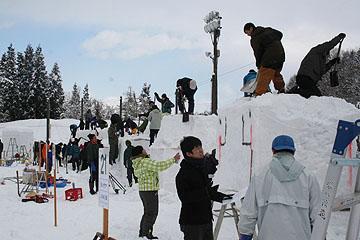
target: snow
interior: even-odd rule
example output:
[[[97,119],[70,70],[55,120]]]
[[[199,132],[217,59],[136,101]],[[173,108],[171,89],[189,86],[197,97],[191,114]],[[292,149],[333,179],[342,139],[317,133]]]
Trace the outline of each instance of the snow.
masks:
[[[126,139],[130,139],[134,145],[141,144],[149,151],[153,159],[160,160],[171,157],[180,151],[179,144],[183,136],[192,135],[199,137],[203,143],[204,150],[210,152],[215,147],[220,163],[214,179],[223,191],[237,191],[242,192],[247,188],[250,174],[250,146],[242,144],[242,116],[244,120],[244,141],[248,143],[250,136],[250,129],[252,125],[253,155],[253,173],[257,172],[271,160],[271,142],[276,135],[287,134],[294,138],[297,151],[295,157],[318,176],[318,180],[322,184],[326,171],[336,130],[338,120],[354,121],[360,118],[360,110],[343,100],[329,97],[315,97],[304,99],[296,95],[280,95],[266,94],[254,99],[241,98],[219,111],[219,116],[204,116],[198,115],[190,116],[190,122],[182,123],[180,115],[164,116],[161,129],[152,147],[148,147],[148,134],[137,136],[128,136],[120,139],[120,157],[115,165],[111,166],[111,172],[122,184],[127,185],[126,172],[122,163],[122,153]],[[74,202],[65,201],[64,191],[72,186],[57,190],[58,210],[58,226],[54,228],[53,200],[43,204],[37,204],[33,202],[22,203],[17,194],[16,183],[6,180],[4,185],[0,185],[0,204],[2,211],[0,218],[0,239],[85,239],[92,239],[95,233],[102,230],[102,209],[98,207],[98,196],[88,194],[88,170],[77,174],[71,170],[66,174],[64,168],[60,168],[60,175],[83,189],[84,198]],[[110,188],[109,231],[111,236],[117,239],[138,239],[138,229],[143,209],[136,186],[127,189],[126,194],[115,194]],[[161,190],[159,192],[160,200],[159,213],[153,232],[162,239],[183,239],[178,223],[180,204],[176,194],[174,179],[180,166],[176,165],[160,175]],[[9,132],[19,132],[20,134],[33,133],[33,140],[45,139],[46,120],[39,120],[25,120],[0,124],[0,138],[4,141],[4,136],[9,136]],[[51,142],[68,142],[70,134],[69,125],[79,122],[74,119],[51,120]],[[327,240],[344,238],[348,212],[333,213],[328,232]],[[224,219],[218,239],[237,239],[233,219]],[[22,175],[23,163],[9,167],[0,167],[0,178],[15,176],[16,169]],[[342,193],[348,191],[352,188],[350,181],[354,178],[349,169],[345,169],[340,187]],[[99,131],[105,145],[107,145],[107,129]],[[89,131],[80,131],[77,135],[86,138]],[[351,154],[355,155],[355,144]],[[223,144],[219,145],[219,135]],[[214,209],[218,209],[219,205],[215,204]]]

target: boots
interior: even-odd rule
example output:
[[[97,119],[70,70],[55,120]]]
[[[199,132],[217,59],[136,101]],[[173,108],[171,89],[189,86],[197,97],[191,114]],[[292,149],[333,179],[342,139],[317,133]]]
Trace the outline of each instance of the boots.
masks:
[[[89,180],[89,184],[90,194],[93,195],[97,193],[94,191],[94,181],[92,181],[91,177]]]

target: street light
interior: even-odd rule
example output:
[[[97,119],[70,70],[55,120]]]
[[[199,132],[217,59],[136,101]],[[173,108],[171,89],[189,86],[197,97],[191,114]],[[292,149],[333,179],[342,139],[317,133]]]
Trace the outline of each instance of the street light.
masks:
[[[216,114],[217,114],[217,80],[217,71],[218,57],[220,56],[220,52],[217,48],[217,46],[220,34],[221,24],[221,19],[222,19],[218,11],[212,11],[204,17],[204,22],[207,24],[203,27],[205,32],[210,34],[211,36],[212,41],[213,45],[213,54],[209,53],[211,52],[206,52],[206,56],[211,58],[213,62],[212,85],[212,96],[211,109],[211,113]]]

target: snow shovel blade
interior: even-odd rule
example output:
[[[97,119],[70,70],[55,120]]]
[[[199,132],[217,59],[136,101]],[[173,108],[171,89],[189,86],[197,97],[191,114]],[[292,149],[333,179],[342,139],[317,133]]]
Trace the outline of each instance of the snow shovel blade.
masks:
[[[256,78],[252,80],[251,80],[244,85],[240,90],[241,91],[247,93],[254,93],[256,89],[257,85],[257,78]]]
[[[183,114],[182,122],[188,122],[189,120],[189,113],[185,112]]]
[[[335,87],[339,85],[338,75],[337,71],[334,71],[330,72],[330,85],[331,87]]]

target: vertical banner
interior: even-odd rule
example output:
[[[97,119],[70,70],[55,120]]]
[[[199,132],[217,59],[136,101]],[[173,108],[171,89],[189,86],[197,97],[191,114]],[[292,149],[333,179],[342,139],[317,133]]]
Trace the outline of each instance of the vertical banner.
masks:
[[[108,152],[108,148],[100,148],[99,151],[99,206],[103,208],[108,209],[109,207],[109,169]]]

